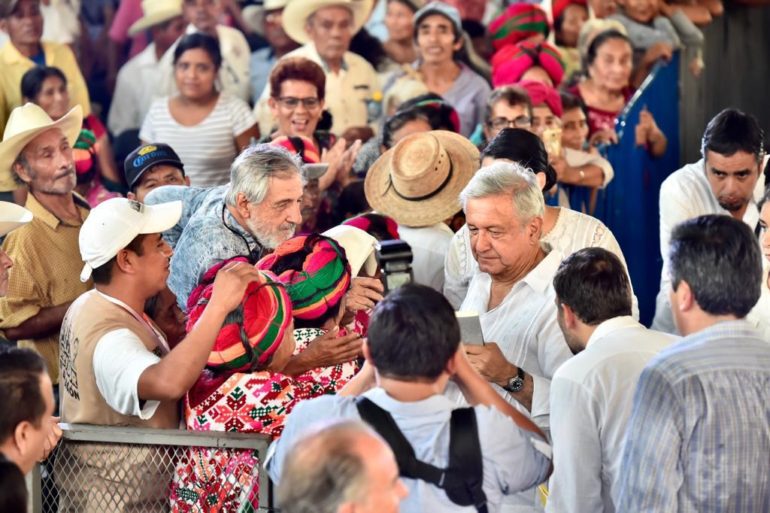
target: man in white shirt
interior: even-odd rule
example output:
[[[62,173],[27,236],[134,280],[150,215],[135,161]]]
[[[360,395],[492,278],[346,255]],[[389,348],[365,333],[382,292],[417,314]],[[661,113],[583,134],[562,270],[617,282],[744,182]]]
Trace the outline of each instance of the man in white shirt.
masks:
[[[672,174],[662,183],[659,197],[660,211],[660,248],[663,261],[660,290],[656,300],[656,310],[652,328],[669,333],[677,333],[670,308],[669,290],[668,249],[671,231],[679,223],[702,215],[713,214],[729,215],[744,222],[754,231],[759,221],[757,203],[763,194],[764,180],[760,179],[764,155],[763,142],[763,131],[754,117],[735,109],[725,109],[710,121],[703,135],[701,150],[703,158],[698,162],[686,165]]]
[[[305,45],[285,55],[288,57],[305,57],[321,65],[326,73],[326,109],[331,113],[333,120],[332,132],[340,135],[347,129],[361,127],[377,121],[380,116],[380,85],[377,73],[365,59],[349,51],[351,40],[363,25],[371,9],[372,0],[292,0],[285,9],[282,18],[284,30],[294,40]],[[267,104],[271,94],[269,81],[255,107],[255,113],[259,121],[261,133],[270,133],[274,123]]]
[[[601,247],[581,249],[565,259],[559,267],[553,281],[558,304],[558,321],[567,343],[575,356],[559,367],[552,380],[550,393],[551,423],[555,470],[551,478],[546,513],[615,513],[616,483],[619,478],[624,436],[638,379],[644,366],[662,349],[673,343],[676,337],[647,329],[632,317],[632,293],[626,269],[617,256]]]
[[[140,53],[128,61],[120,70],[117,76],[116,87],[109,113],[107,123],[110,132],[116,137],[128,130],[139,130],[156,94],[156,85],[161,72],[161,59],[167,51],[184,32],[185,28],[181,4],[178,0],[163,0],[155,2],[143,2],[144,16],[131,26],[129,34],[134,35],[146,29],[151,35],[152,42]]]
[[[456,195],[468,183],[479,164],[479,153],[472,143],[460,135],[446,131],[433,131],[413,134],[403,139],[379,158],[370,168],[365,179],[365,192],[368,203],[377,212],[392,217],[399,225],[399,237],[410,245],[413,257],[412,266],[414,281],[441,292],[444,284],[444,260],[454,233],[445,222],[461,209]]]

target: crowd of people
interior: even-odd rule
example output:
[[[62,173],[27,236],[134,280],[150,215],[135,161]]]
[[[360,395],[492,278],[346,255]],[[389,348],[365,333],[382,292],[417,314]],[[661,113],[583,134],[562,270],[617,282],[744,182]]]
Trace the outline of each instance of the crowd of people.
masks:
[[[660,189],[660,249],[663,265],[653,327],[644,327],[622,249],[610,229],[594,215],[598,195],[623,169],[603,158],[602,148],[617,143],[616,119],[653,68],[680,50],[695,77],[703,70],[701,27],[724,10],[719,0],[666,3],[649,0],[554,0],[550,5],[501,1],[343,0],[266,0],[258,5],[233,0],[7,1],[0,2],[0,196],[0,458],[0,512],[26,512],[28,496],[23,476],[42,461],[59,511],[229,511],[257,511],[261,472],[276,484],[276,504],[287,513],[464,511],[499,512],[770,511],[770,194],[763,129],[753,115],[728,107],[710,120],[702,136],[702,159],[671,172]],[[191,447],[161,468],[151,464],[154,452],[125,459],[109,456],[102,445],[63,443],[60,423],[262,434],[273,439],[270,453]],[[652,159],[667,154],[668,138],[645,107],[632,134]]]

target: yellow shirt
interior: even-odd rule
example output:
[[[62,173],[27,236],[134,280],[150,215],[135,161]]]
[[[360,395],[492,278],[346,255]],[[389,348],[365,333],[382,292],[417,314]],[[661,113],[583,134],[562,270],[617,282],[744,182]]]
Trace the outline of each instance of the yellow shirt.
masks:
[[[22,104],[21,89],[21,80],[26,71],[34,67],[35,63],[20,53],[9,40],[0,50],[0,104],[0,135],[4,132],[5,126],[12,110]],[[45,58],[46,65],[59,68],[67,79],[71,105],[78,104],[82,105],[84,117],[91,113],[90,102],[88,90],[74,54],[68,46],[50,42],[41,42]]]
[[[92,288],[92,282],[82,283],[79,278],[83,265],[79,250],[78,239],[81,223],[69,224],[61,221],[39,203],[33,195],[29,194],[25,205],[35,216],[31,222],[11,232],[3,242],[3,249],[10,257],[14,264],[10,271],[8,290],[6,297],[0,299],[0,329],[14,328],[38,314],[41,309],[61,305],[71,301]],[[18,347],[29,347],[38,351],[46,361],[53,383],[58,383],[59,369],[59,332],[40,339],[18,340]],[[76,197],[76,204],[83,220],[87,217],[89,211],[82,200]]]

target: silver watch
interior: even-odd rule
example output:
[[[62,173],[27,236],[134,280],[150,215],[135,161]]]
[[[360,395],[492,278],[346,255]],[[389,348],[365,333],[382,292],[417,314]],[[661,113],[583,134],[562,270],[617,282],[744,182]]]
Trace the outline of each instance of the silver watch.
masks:
[[[509,379],[507,384],[502,388],[505,390],[512,393],[516,393],[521,391],[524,386],[524,381],[525,373],[521,367],[518,367],[517,375]]]

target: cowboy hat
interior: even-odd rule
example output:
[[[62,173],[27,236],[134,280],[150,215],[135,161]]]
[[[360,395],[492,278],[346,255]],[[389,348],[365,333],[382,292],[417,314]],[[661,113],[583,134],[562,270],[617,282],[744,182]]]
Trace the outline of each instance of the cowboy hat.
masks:
[[[33,217],[32,212],[21,206],[10,202],[0,201],[0,237],[4,236],[13,230],[31,221]]]
[[[432,131],[408,136],[382,155],[370,168],[365,179],[365,192],[368,203],[376,211],[392,217],[399,224],[412,227],[430,226],[449,218],[460,210],[459,194],[479,167],[479,151],[469,140],[458,134],[447,131]]]
[[[374,0],[290,0],[282,15],[282,22],[284,30],[290,38],[301,44],[309,42],[310,38],[305,29],[307,19],[313,14],[324,7],[337,6],[346,7],[352,12],[354,21],[352,32],[356,33],[365,25],[373,6]]]
[[[284,9],[289,2],[289,0],[265,0],[262,5],[251,5],[247,6],[242,9],[242,17],[245,23],[253,32],[262,36],[264,35],[264,28],[265,14],[269,11],[273,10]]]
[[[58,120],[53,121],[43,109],[34,103],[28,103],[14,109],[11,113],[5,128],[3,139],[0,145],[0,191],[10,191],[19,188],[12,176],[12,165],[26,145],[44,131],[54,128],[60,128],[72,147],[81,132],[83,120],[82,108],[78,104]]]
[[[143,16],[129,27],[128,33],[132,36],[155,25],[162,23],[178,16],[182,16],[182,0],[143,0],[141,4],[142,8]]]

